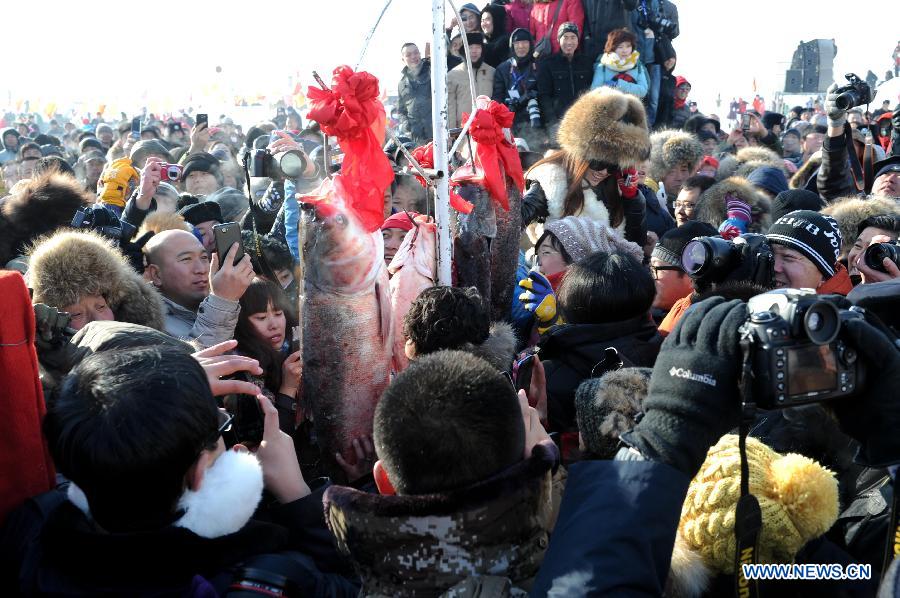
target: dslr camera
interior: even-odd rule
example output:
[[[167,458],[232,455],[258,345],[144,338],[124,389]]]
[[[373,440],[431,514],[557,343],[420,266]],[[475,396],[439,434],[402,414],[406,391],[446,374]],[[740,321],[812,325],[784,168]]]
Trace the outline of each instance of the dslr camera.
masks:
[[[848,84],[837,89],[835,93],[839,94],[835,100],[835,106],[843,110],[848,110],[854,107],[865,105],[870,103],[874,97],[870,86],[853,73],[845,74]]]
[[[817,295],[812,289],[780,289],[752,297],[748,303],[750,317],[740,330],[742,335],[751,336],[751,356],[753,372],[752,388],[755,404],[764,409],[779,409],[854,395],[865,382],[865,371],[856,351],[839,338],[844,322],[865,316],[858,308],[844,309],[845,301],[842,297]]]
[[[279,180],[287,178],[296,179],[301,178],[307,167],[306,158],[302,152],[295,150],[273,153],[266,147],[270,140],[270,136],[260,136],[254,143],[254,148],[244,157],[248,162],[248,169],[251,177],[261,177]]]
[[[884,258],[888,258],[900,267],[900,245],[896,242],[891,243],[874,243],[868,246],[864,253],[864,261],[867,267],[873,270],[886,273],[883,263]]]
[[[119,244],[126,243],[133,237],[136,231],[136,227],[126,221],[120,220],[114,212],[103,204],[98,203],[90,206],[82,207],[77,210],[70,224],[75,229],[93,230]]]
[[[743,280],[755,283],[767,288],[775,287],[774,272],[774,255],[764,235],[748,233],[729,241],[716,236],[695,238],[686,245],[681,256],[682,267],[685,273],[700,284],[722,283],[726,280]]]

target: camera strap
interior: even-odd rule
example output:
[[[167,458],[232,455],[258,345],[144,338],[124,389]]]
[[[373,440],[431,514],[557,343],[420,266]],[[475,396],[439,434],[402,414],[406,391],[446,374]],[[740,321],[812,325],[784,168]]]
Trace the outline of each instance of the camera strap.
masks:
[[[847,148],[850,163],[851,173],[856,191],[859,193],[870,194],[874,181],[874,148],[868,138],[864,144],[863,157],[863,162],[861,165],[857,155],[855,145],[852,136],[852,129],[848,122],[844,124],[844,142]]]
[[[749,466],[746,454],[746,438],[755,420],[756,408],[752,395],[752,365],[751,354],[752,336],[749,331],[743,331],[740,343],[743,357],[741,384],[742,409],[739,430],[740,478],[740,497],[736,508],[734,528],[736,541],[734,563],[735,595],[739,597],[755,597],[759,595],[757,580],[749,580],[745,577],[742,566],[755,563],[758,559],[758,545],[762,524],[761,510],[757,499],[749,491]]]

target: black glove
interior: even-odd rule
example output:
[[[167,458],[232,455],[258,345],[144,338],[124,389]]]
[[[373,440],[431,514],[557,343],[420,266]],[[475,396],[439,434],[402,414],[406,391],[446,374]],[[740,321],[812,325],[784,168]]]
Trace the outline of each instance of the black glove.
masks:
[[[540,184],[536,181],[527,181],[528,186],[527,190],[522,199],[522,205],[521,209],[522,219],[522,227],[524,228],[536,220],[543,222],[549,215],[546,197]]]
[[[860,359],[864,362],[867,372],[862,391],[857,396],[841,400],[835,400],[831,404],[844,431],[862,444],[856,460],[871,467],[880,467],[900,463],[900,395],[896,394],[900,385],[900,351],[884,333],[863,319],[853,319],[845,322],[844,330],[848,341],[858,351]]]
[[[132,267],[137,273],[142,274],[144,270],[144,257],[142,251],[144,247],[154,234],[154,231],[148,231],[140,237],[132,241],[119,241],[119,248],[128,259]]]
[[[32,305],[35,313],[36,329],[35,344],[39,351],[52,350],[68,342],[76,331],[69,327],[70,317],[68,313],[61,312],[56,308],[42,303]]]
[[[708,448],[740,423],[741,403],[738,386],[742,363],[738,329],[748,318],[748,306],[739,300],[726,301],[720,297],[713,297],[692,306],[664,342],[653,370],[648,395],[643,404],[645,416],[632,430],[621,437],[624,442],[640,451],[646,458],[669,464],[693,479],[706,457]]]

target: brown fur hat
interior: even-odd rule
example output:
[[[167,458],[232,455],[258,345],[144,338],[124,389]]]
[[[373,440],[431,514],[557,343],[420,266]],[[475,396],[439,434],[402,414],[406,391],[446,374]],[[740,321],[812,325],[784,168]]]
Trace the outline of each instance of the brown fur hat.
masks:
[[[653,133],[650,138],[651,146],[650,163],[647,174],[653,180],[659,182],[677,165],[685,163],[691,165],[693,170],[703,156],[703,149],[699,141],[694,135],[678,130],[663,130]]]
[[[167,212],[160,212],[154,211],[147,215],[142,224],[135,238],[139,238],[147,232],[159,233],[168,230],[184,230],[191,233],[192,227],[186,223],[183,217],[177,213]]]
[[[587,380],[578,387],[575,398],[576,416],[579,430],[586,448],[594,454],[603,458],[612,458],[616,452],[620,435],[633,427],[638,413],[642,411],[642,403],[647,394],[652,369],[632,367],[609,372],[600,377]]]
[[[832,216],[837,222],[843,239],[841,257],[845,256],[856,241],[858,225],[867,218],[878,215],[900,216],[900,205],[896,200],[885,198],[874,198],[864,199],[856,197],[848,197],[838,199],[823,209],[820,213]]]
[[[132,269],[124,255],[99,233],[65,230],[38,241],[30,252],[30,265],[28,273],[29,286],[34,290],[33,303],[43,303],[59,308],[72,304],[87,295],[101,295],[106,299],[117,321],[139,324],[159,330],[164,329],[164,305],[158,292]]]
[[[51,170],[32,179],[18,183],[13,194],[5,198],[0,206],[0,267],[23,252],[28,244],[38,237],[48,234],[61,226],[69,225],[78,208],[93,202],[93,198],[72,176],[59,173]]]
[[[783,158],[772,150],[768,148],[760,146],[750,146],[741,149],[737,152],[735,157],[738,162],[742,164],[750,162],[759,162],[782,169],[784,168]]]
[[[695,210],[697,220],[708,223],[717,228],[726,218],[726,195],[730,194],[742,200],[750,205],[753,219],[748,228],[748,232],[765,234],[771,224],[771,201],[766,194],[754,187],[747,179],[735,176],[716,183],[701,195]]]
[[[820,166],[822,162],[821,154],[817,152],[806,162],[802,165],[789,181],[789,187],[792,189],[801,189],[805,187],[810,177],[814,175],[816,171]]]
[[[635,166],[647,158],[650,152],[650,142],[645,109],[638,98],[609,87],[601,87],[582,95],[565,114],[558,130],[558,141],[563,150],[576,157],[585,161],[595,160],[624,167]]]
[[[770,149],[759,146],[744,147],[734,155],[723,158],[720,162],[716,177],[720,181],[733,176],[747,177],[754,169],[763,166],[772,166],[778,168],[784,172],[786,178],[790,177],[784,166],[783,159]]]

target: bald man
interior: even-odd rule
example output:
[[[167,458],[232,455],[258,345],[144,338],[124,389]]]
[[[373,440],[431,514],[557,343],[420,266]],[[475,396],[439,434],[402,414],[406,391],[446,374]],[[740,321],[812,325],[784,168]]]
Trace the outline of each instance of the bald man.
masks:
[[[240,310],[239,300],[254,277],[250,257],[246,255],[234,266],[237,243],[232,247],[220,268],[216,252],[210,258],[203,246],[192,233],[181,230],[167,230],[153,236],[144,249],[148,263],[144,275],[162,294],[166,307],[165,328],[167,333],[180,339],[194,342],[204,348],[232,339]]]

